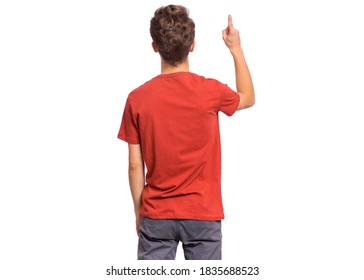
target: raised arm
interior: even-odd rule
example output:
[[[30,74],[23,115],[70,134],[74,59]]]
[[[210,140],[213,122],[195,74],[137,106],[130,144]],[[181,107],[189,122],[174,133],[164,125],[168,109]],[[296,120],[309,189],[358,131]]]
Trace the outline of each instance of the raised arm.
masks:
[[[233,57],[235,67],[236,85],[237,91],[240,97],[240,101],[238,106],[238,110],[248,108],[254,105],[255,101],[255,96],[254,89],[249,69],[248,68],[241,45],[239,31],[233,27],[232,18],[230,14],[228,17],[228,24],[227,28],[222,31],[222,37],[226,45],[229,49]]]

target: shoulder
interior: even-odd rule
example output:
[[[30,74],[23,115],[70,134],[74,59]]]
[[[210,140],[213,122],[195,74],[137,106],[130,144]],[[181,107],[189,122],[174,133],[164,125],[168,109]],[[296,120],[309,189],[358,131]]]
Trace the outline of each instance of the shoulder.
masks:
[[[151,89],[155,88],[156,84],[156,78],[152,78],[136,88],[129,93],[128,97],[128,101],[131,102],[134,100],[138,100],[139,98],[143,98]]]
[[[222,88],[226,86],[226,84],[224,84],[218,80],[214,78],[205,77],[197,74],[192,73],[191,77],[197,82],[201,85],[205,87],[210,90],[217,90]]]

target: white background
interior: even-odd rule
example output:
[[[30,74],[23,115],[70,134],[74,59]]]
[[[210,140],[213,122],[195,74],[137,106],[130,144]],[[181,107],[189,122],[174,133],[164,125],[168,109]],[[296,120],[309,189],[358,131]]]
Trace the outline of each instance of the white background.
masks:
[[[221,129],[223,148],[223,192],[226,218],[223,223],[223,265],[260,266],[261,276],[253,279],[363,279],[364,248],[363,239],[363,169],[364,163],[363,108],[364,22],[360,1],[227,1],[178,1],[189,8],[196,25],[196,50],[190,56],[191,71],[207,77],[213,77],[233,87],[235,83],[232,59],[221,38],[221,30],[227,26],[227,14],[232,14],[235,27],[240,30],[243,46],[255,85],[256,105],[229,118],[221,114]],[[110,279],[104,271],[111,266],[143,265],[135,261],[137,238],[134,228],[134,217],[127,176],[127,145],[116,138],[126,98],[130,91],[159,73],[159,58],[150,47],[149,22],[156,8],[170,1],[8,1],[0,3],[0,213],[1,217],[0,244],[0,279]],[[185,267],[192,266],[191,262],[184,263],[180,247],[176,264]]]

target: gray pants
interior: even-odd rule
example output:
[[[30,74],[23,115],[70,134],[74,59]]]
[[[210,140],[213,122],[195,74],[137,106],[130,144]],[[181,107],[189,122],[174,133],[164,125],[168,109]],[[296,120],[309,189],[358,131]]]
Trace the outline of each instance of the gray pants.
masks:
[[[176,256],[177,247],[180,240],[183,245],[184,255],[186,260],[221,260],[221,245],[222,241],[221,226],[221,221],[182,220],[162,220],[150,219],[145,217],[141,217],[140,224],[140,230],[138,248],[138,260],[174,260]]]

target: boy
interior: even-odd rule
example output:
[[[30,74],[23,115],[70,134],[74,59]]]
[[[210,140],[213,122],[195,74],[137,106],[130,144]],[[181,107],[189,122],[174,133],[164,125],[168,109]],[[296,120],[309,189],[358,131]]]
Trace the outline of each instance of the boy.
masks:
[[[126,104],[118,137],[129,143],[129,180],[136,218],[136,229],[139,236],[138,251],[138,259],[143,260],[160,259],[158,260],[175,259],[178,242],[182,241],[185,259],[213,260],[221,259],[221,221],[224,217],[221,195],[221,156],[218,111],[230,116],[237,110],[251,107],[255,101],[253,85],[240,43],[239,32],[233,27],[232,18],[228,16],[228,27],[222,31],[223,40],[230,51],[234,60],[237,92],[215,80],[205,78],[189,72],[188,54],[194,50],[195,25],[184,6],[170,5],[156,10],[150,24],[153,50],[161,55],[161,74],[139,87],[129,94]],[[144,170],[144,163],[147,169],[146,177]]]

